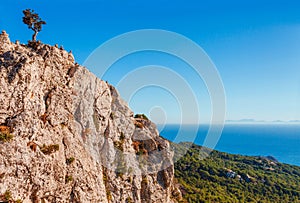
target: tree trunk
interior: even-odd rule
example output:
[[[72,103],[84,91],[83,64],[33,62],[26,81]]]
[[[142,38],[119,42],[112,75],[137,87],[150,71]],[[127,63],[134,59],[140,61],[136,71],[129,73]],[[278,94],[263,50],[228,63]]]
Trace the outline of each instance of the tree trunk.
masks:
[[[34,31],[34,33],[32,37],[32,41],[35,42],[36,42],[36,37],[38,33],[37,31]]]

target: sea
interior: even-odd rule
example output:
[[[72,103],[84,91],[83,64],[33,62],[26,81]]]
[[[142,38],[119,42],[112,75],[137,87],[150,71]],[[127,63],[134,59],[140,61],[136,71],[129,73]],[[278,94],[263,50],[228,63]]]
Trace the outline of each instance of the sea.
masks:
[[[161,136],[169,140],[177,143],[182,142],[193,142],[198,145],[205,146],[223,152],[235,154],[254,156],[272,156],[280,162],[300,166],[300,124],[226,124],[222,131],[215,130],[213,125],[210,135],[208,133],[209,125],[158,125]],[[210,141],[208,145],[206,140],[213,140],[213,145]]]

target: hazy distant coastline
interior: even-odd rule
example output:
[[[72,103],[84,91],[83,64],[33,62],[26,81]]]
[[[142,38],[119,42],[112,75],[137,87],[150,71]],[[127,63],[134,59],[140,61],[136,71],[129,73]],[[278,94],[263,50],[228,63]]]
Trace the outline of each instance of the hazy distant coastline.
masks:
[[[229,124],[234,123],[241,123],[245,124],[247,123],[252,124],[250,123],[261,124],[300,124],[300,120],[290,120],[286,121],[282,120],[274,120],[270,121],[264,120],[246,119],[241,119],[237,120],[227,120],[224,122]]]

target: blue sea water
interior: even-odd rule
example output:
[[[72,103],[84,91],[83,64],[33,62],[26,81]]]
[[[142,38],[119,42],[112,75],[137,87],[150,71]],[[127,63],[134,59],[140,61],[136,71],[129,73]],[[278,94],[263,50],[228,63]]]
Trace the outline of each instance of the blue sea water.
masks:
[[[219,151],[236,154],[255,156],[266,156],[270,155],[274,157],[280,162],[300,166],[300,125],[294,124],[228,124],[225,125],[221,135],[214,149]],[[161,128],[160,134],[167,139],[172,141],[179,142],[188,141],[203,146],[205,138],[206,138],[209,126],[207,125],[194,126],[190,125],[184,125],[180,127],[179,125],[167,125],[163,127],[158,125],[159,130]]]

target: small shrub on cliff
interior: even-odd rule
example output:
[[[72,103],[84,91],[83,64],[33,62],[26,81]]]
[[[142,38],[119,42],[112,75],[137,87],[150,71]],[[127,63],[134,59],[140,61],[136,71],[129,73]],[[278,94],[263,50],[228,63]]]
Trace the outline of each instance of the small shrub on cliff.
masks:
[[[125,141],[125,136],[123,132],[121,132],[120,136],[120,140],[118,141],[114,141],[114,147],[121,151],[125,151],[124,150],[123,146]]]
[[[13,136],[10,131],[10,128],[7,126],[2,125],[1,127],[0,125],[0,141],[3,142],[7,142],[11,140],[12,138],[13,140]]]
[[[120,141],[123,142],[125,141],[125,135],[122,131],[120,134]]]
[[[67,166],[68,165],[72,164],[75,160],[75,158],[73,157],[68,158],[66,161]]]
[[[10,190],[6,190],[5,193],[4,192],[1,196],[0,194],[0,202],[3,203],[1,202],[6,203],[22,203],[23,201],[21,199],[13,200],[12,195]]]
[[[52,154],[53,153],[59,150],[59,145],[57,144],[50,145],[46,145],[44,144],[40,149],[42,152],[43,153],[46,155]]]
[[[5,142],[7,142],[13,139],[13,135],[9,133],[4,133],[0,132],[0,141]]]
[[[142,182],[140,183],[144,184],[148,184],[148,181],[147,176],[143,175],[142,180]]]
[[[122,154],[124,153],[119,153],[117,159],[115,161],[116,165],[116,169],[115,172],[118,178],[119,177],[123,177],[123,176],[127,171],[127,166],[124,155]]]
[[[110,200],[111,202],[112,198],[110,190],[108,183],[108,179],[109,179],[107,172],[108,173],[106,168],[103,166],[102,167],[102,171],[103,179],[106,191],[106,195],[109,202]]]
[[[111,112],[110,117],[112,120],[113,120],[115,116],[114,112]]]
[[[112,199],[112,196],[110,191],[108,190],[106,190],[107,201],[108,199],[109,203]]]
[[[3,201],[7,202],[11,200],[12,199],[11,192],[10,190],[6,190],[5,193],[4,192],[1,196],[0,194],[0,200]]]
[[[73,181],[73,177],[69,175],[68,174],[65,178],[65,183],[69,183],[69,182]]]
[[[136,118],[138,118],[146,120],[149,120],[147,116],[144,114],[137,114],[133,117]]]
[[[133,201],[131,197],[127,197],[126,199],[126,203],[133,203]]]
[[[124,151],[123,146],[123,144],[119,141],[114,141],[113,143],[115,148],[121,151]]]

